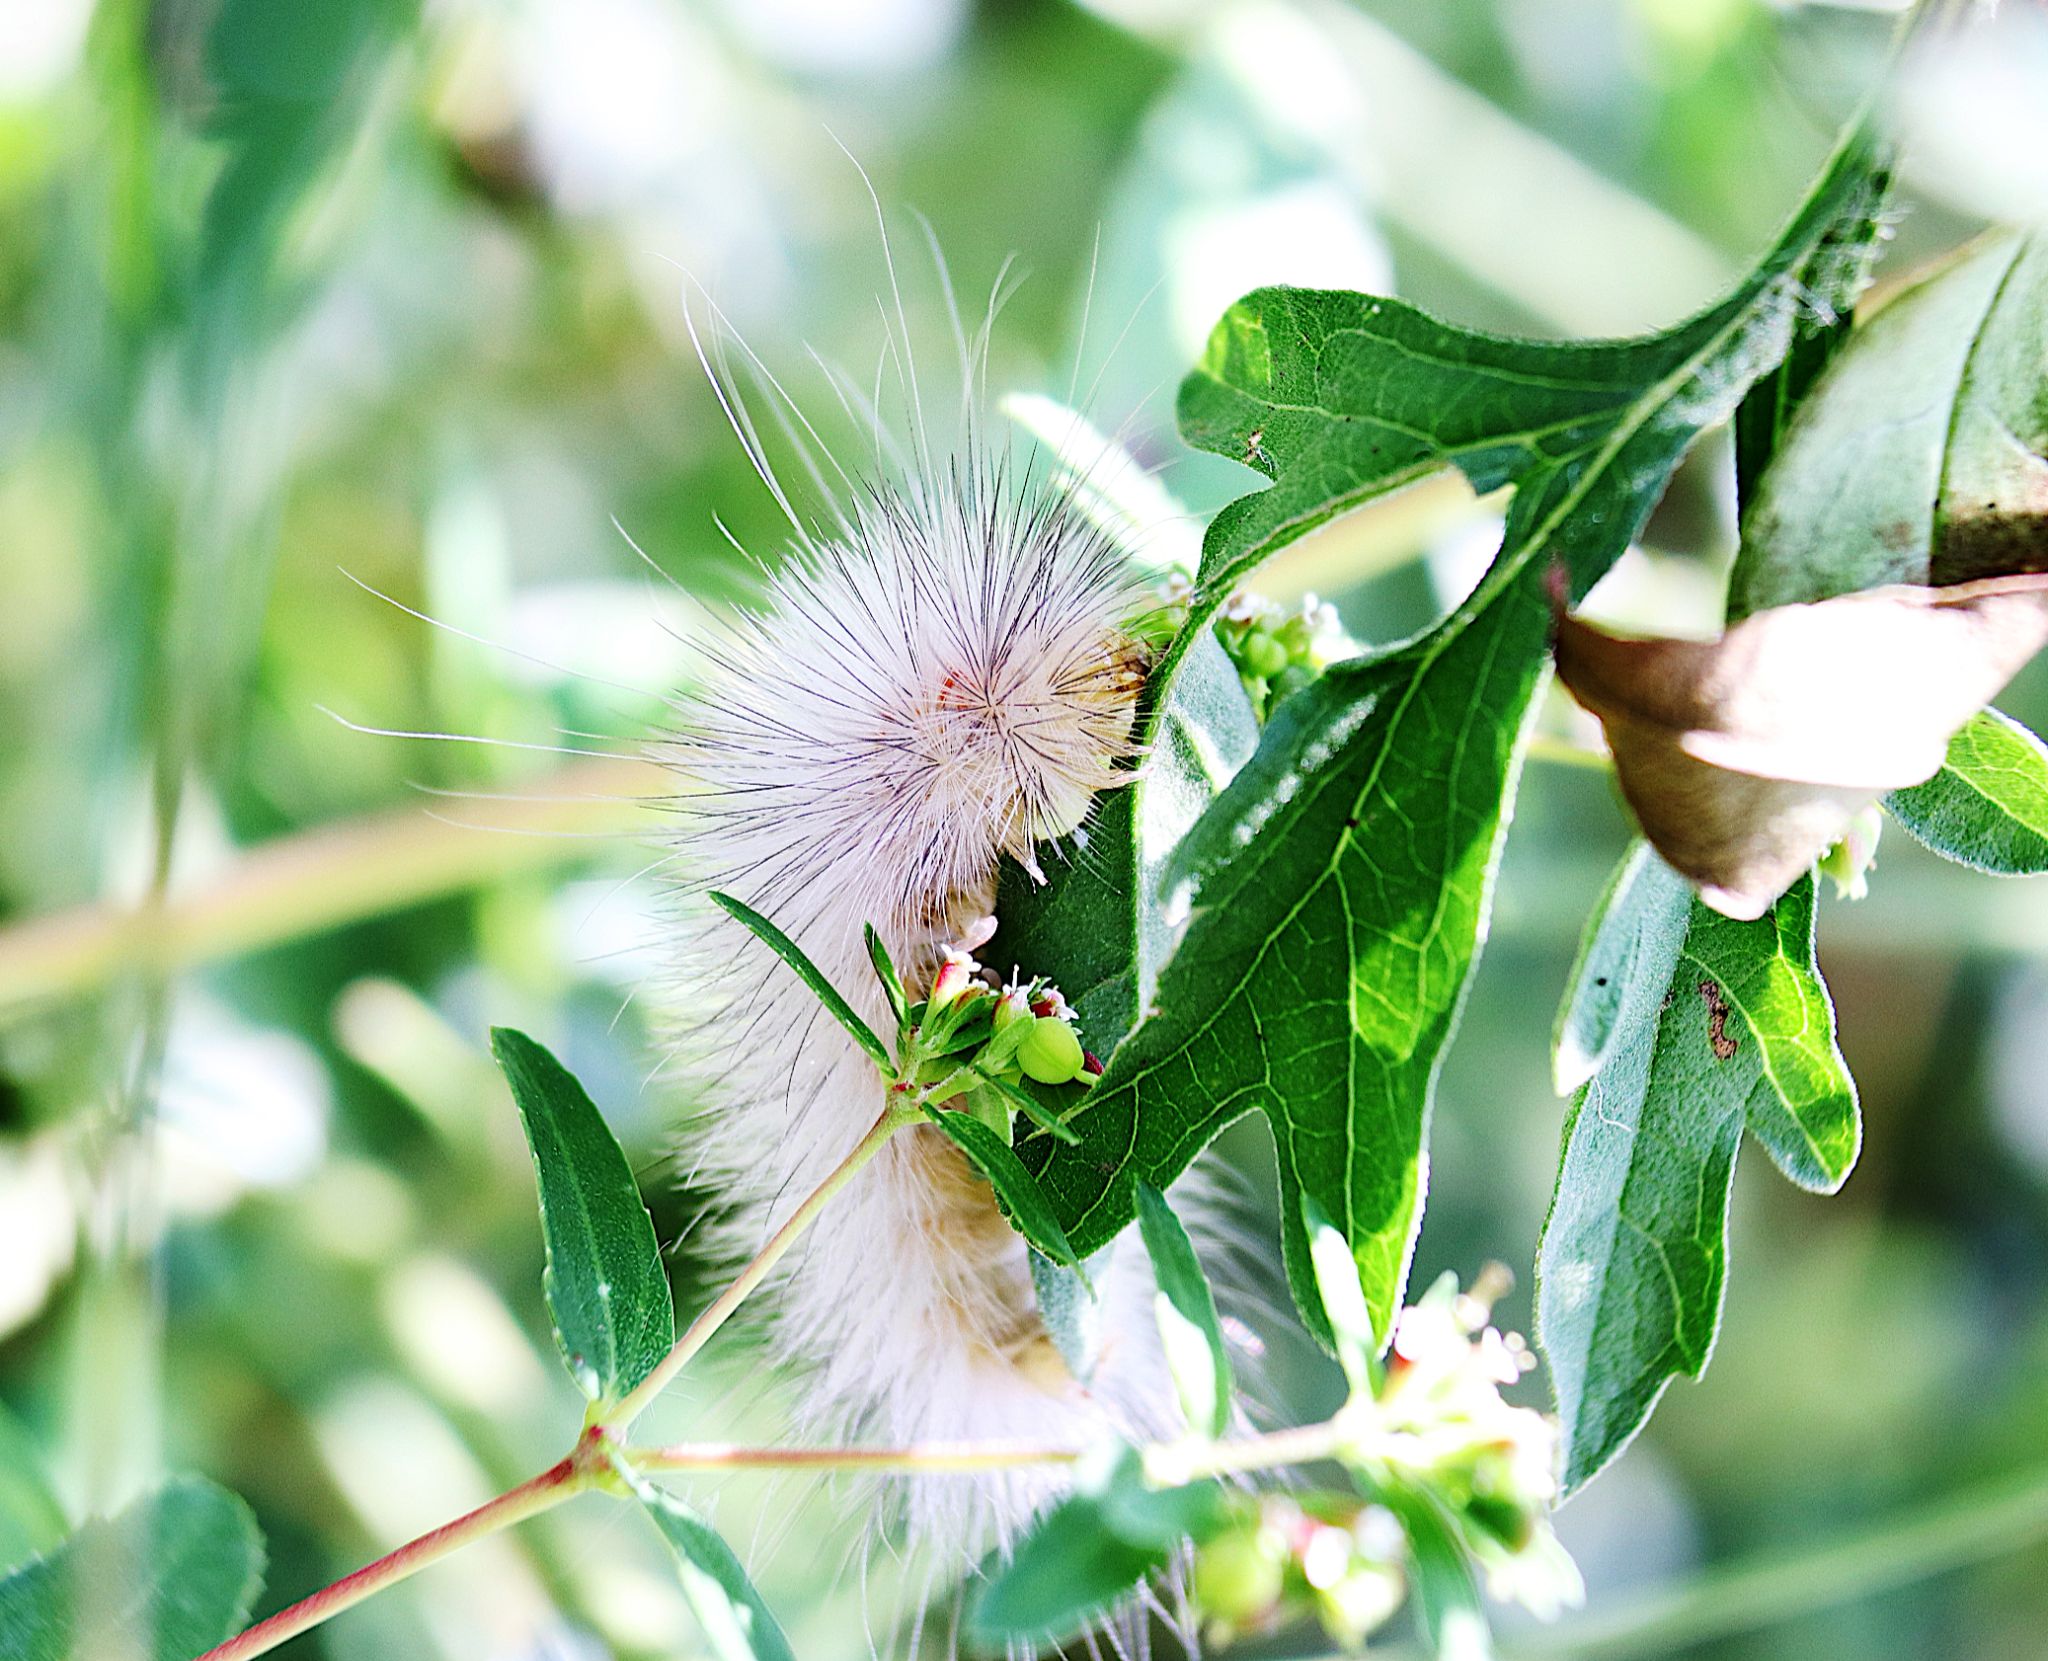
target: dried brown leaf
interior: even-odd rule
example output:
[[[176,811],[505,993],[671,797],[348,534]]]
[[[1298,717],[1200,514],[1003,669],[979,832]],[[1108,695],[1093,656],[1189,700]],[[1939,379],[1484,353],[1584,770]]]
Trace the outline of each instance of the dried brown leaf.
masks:
[[[1924,781],[1942,765],[1948,739],[2048,640],[2048,575],[2030,573],[1938,588],[1898,585],[1756,612],[1713,641],[1620,638],[1560,612],[1556,657],[1561,680],[1605,728],[1623,792],[1650,842],[1719,911],[1743,919],[1757,917],[1841,835],[1859,809],[1891,791]]]

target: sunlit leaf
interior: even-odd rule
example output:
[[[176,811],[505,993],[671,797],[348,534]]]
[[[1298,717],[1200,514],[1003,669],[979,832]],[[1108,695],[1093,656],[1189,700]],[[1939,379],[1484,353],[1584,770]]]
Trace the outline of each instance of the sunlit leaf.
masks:
[[[675,1555],[682,1588],[715,1661],[793,1661],[793,1653],[784,1633],[726,1541],[677,1496],[650,1483],[620,1459],[613,1464]]]
[[[1360,295],[1262,289],[1227,312],[1181,396],[1182,429],[1199,446],[1255,462],[1274,482],[1219,513],[1206,539],[1197,606],[1215,603],[1269,554],[1340,512],[1449,464],[1482,490],[1515,484],[1502,553],[1475,595],[1433,631],[1367,661],[1338,665],[1275,712],[1256,753],[1183,841],[1170,870],[1195,913],[1159,980],[1153,1009],[1110,1058],[1072,1149],[1052,1149],[1040,1177],[1079,1249],[1094,1250],[1133,1214],[1135,1181],[1165,1186],[1228,1121],[1261,1110],[1278,1142],[1284,1257],[1302,1318],[1327,1340],[1298,1206],[1310,1194],[1345,1235],[1362,1274],[1377,1331],[1390,1329],[1419,1220],[1432,1085],[1478,952],[1525,726],[1549,642],[1543,577],[1556,564],[1582,593],[1628,545],[1693,436],[1732,411],[1748,382],[1778,360],[1791,330],[1781,287],[1827,237],[1866,237],[1875,182],[1866,146],[1852,139],[1752,276],[1715,308],[1663,334],[1624,343],[1535,343],[1459,330],[1399,302]],[[1175,659],[1158,672],[1170,697]]]
[[[1162,1334],[1189,1424],[1196,1431],[1220,1437],[1229,1426],[1234,1386],[1232,1372],[1211,1289],[1187,1234],[1162,1194],[1142,1183],[1137,1189],[1138,1223],[1163,1306],[1158,1313]]]
[[[84,1657],[119,1656],[161,1661],[187,1661],[241,1630],[261,1581],[264,1547],[248,1507],[227,1491],[197,1478],[179,1478],[106,1520],[90,1522],[51,1550],[0,1580],[0,1655],[11,1661],[83,1661]]]
[[[558,1345],[577,1384],[594,1400],[614,1401],[638,1385],[666,1355],[674,1340],[672,1298],[652,1222],[625,1154],[582,1086],[546,1049],[516,1030],[498,1027],[492,1034],[492,1048],[519,1108],[536,1169],[547,1258],[544,1282]]]
[[[1839,1186],[1855,1159],[1860,1132],[1854,1088],[1835,1043],[1831,1008],[1813,960],[1814,886],[1804,878],[1760,920],[1734,921],[1704,906],[1670,868],[1652,860],[1636,876],[1628,910],[1610,908],[1606,927],[1634,937],[1606,954],[1622,966],[1621,1001],[1605,1060],[1574,1101],[1538,1259],[1538,1326],[1563,1421],[1567,1484],[1577,1486],[1595,1474],[1634,1436],[1672,1376],[1703,1372],[1717,1331],[1726,1270],[1726,1213],[1736,1154],[1746,1125],[1794,1180],[1821,1190]]]
[[[891,1069],[891,1057],[886,1047],[840,992],[786,933],[762,914],[727,893],[713,892],[708,897],[776,953],[805,983],[828,1012],[885,1072]]]
[[[1978,870],[1999,875],[2030,875],[2048,872],[2048,745],[2022,725],[1989,708],[1979,713],[1950,740],[1942,768],[1924,783],[1888,795],[1885,807],[1910,834],[1937,853]]]

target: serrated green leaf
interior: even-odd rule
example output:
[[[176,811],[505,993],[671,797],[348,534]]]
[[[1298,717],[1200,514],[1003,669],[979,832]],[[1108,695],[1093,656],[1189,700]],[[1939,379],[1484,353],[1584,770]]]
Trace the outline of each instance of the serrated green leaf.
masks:
[[[676,1559],[682,1588],[712,1654],[720,1661],[793,1661],[793,1654],[785,1634],[725,1540],[677,1496],[649,1482],[622,1459],[614,1459],[613,1466],[668,1544]]]
[[[187,1661],[242,1629],[261,1581],[264,1547],[248,1507],[227,1491],[197,1478],[179,1478],[106,1520],[90,1522],[48,1552],[0,1580],[0,1655],[11,1661],[73,1661],[108,1655]]]
[[[1140,1458],[1127,1447],[1083,1474],[1076,1492],[1041,1519],[972,1599],[965,1620],[966,1635],[979,1647],[1003,1649],[1016,1642],[1045,1643],[1061,1641],[1168,1564],[1183,1541],[1200,1542],[1221,1523],[1226,1508],[1222,1492],[1213,1481],[1160,1490],[1145,1485]]]
[[[1163,1195],[1142,1182],[1136,1189],[1138,1223],[1163,1307],[1159,1313],[1162,1338],[1190,1428],[1212,1437],[1221,1437],[1229,1427],[1234,1388],[1232,1372],[1213,1296],[1189,1237]]]
[[[1717,1331],[1725,1278],[1727,1203],[1741,1135],[1746,1124],[1793,1179],[1814,1187],[1837,1187],[1854,1159],[1859,1134],[1854,1090],[1834,1042],[1831,1010],[1812,960],[1814,885],[1809,876],[1755,922],[1735,922],[1699,903],[1682,880],[1659,863],[1644,873],[1626,923],[1635,933],[1612,1042],[1603,1066],[1576,1096],[1565,1130],[1556,1188],[1538,1256],[1538,1326],[1563,1422],[1567,1486],[1576,1487],[1596,1474],[1634,1436],[1672,1376],[1703,1372]]]
[[[786,933],[762,914],[727,893],[711,892],[708,897],[776,953],[805,983],[827,1011],[886,1074],[892,1072],[892,1061],[887,1048],[838,990]]]
[[[544,1047],[514,1029],[496,1028],[491,1045],[519,1109],[536,1170],[546,1257],[544,1288],[560,1352],[580,1388],[594,1401],[615,1401],[641,1383],[675,1342],[672,1298],[653,1225],[624,1152],[581,1084]]]
[[[2019,876],[2048,872],[2048,747],[2030,730],[1995,710],[1985,709],[1951,738],[1945,764],[1928,782],[1887,796],[1886,809],[1915,839],[1947,858],[1986,873]]]
[[[1864,221],[1872,164],[1865,142],[1851,138],[1772,251],[1737,291],[1710,311],[1661,335],[1620,343],[1534,343],[1459,331],[1401,303],[1357,295],[1263,289],[1230,309],[1182,393],[1183,432],[1200,446],[1242,458],[1254,433],[1275,482],[1221,512],[1206,539],[1197,616],[1275,549],[1347,508],[1452,463],[1482,489],[1516,484],[1501,555],[1472,599],[1427,635],[1364,663],[1339,665],[1276,712],[1256,753],[1184,841],[1171,864],[1199,907],[1159,980],[1156,1010],[1117,1048],[1081,1120],[1082,1146],[1051,1150],[1040,1178],[1077,1247],[1094,1250],[1132,1215],[1134,1181],[1167,1184],[1225,1123],[1254,1108],[1266,1113],[1279,1147],[1283,1253],[1302,1318],[1327,1341],[1299,1216],[1302,1194],[1313,1195],[1350,1240],[1379,1333],[1389,1331],[1418,1225],[1432,1084],[1476,958],[1527,716],[1546,655],[1550,615],[1543,580],[1554,564],[1582,594],[1627,546],[1692,437],[1731,412],[1750,380],[1777,361],[1792,329],[1783,286],[1827,236]]]
[[[1888,583],[1941,586],[2036,565],[2035,547],[2048,520],[2048,408],[2042,364],[2048,360],[2048,246],[2002,234],[1980,241],[1887,304],[1852,333],[1800,406],[1743,522],[1743,544],[1731,581],[1731,620],[1774,606],[1819,600]]]
[[[1003,1138],[969,1114],[926,1107],[930,1120],[959,1147],[991,1186],[1006,1217],[1031,1246],[1061,1266],[1083,1273],[1081,1262],[1037,1182]]]

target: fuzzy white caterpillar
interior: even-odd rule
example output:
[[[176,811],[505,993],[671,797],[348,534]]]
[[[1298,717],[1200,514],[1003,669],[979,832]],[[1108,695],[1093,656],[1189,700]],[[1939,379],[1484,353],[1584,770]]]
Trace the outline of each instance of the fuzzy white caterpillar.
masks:
[[[970,447],[955,465],[864,488],[832,537],[808,538],[759,611],[712,650],[713,671],[663,754],[690,782],[681,850],[693,886],[726,890],[778,922],[879,1029],[889,1030],[863,945],[863,924],[875,925],[915,989],[927,985],[945,946],[991,910],[999,861],[1008,856],[1035,873],[1038,846],[1075,830],[1128,751],[1144,656],[1122,630],[1142,600],[1122,553],[1056,483],[1023,483]],[[775,1305],[771,1342],[804,1381],[802,1419],[813,1434],[893,1445],[989,1439],[1078,1447],[1111,1431],[1146,1440],[1179,1428],[1154,1324],[1151,1270],[1134,1238],[1121,1239],[1095,1268],[1104,1342],[1085,1386],[1066,1367],[1039,1317],[1025,1247],[954,1146],[929,1126],[902,1133],[823,1213],[796,1253]],[[884,1105],[876,1071],[800,983],[735,922],[693,909],[679,978],[714,1095],[689,1151],[737,1210],[734,1246],[751,1251],[837,1165]],[[1007,1540],[1059,1490],[1059,1472],[1042,1468],[906,1482],[896,1495],[915,1540],[958,1567]],[[759,462],[750,424],[734,420]]]

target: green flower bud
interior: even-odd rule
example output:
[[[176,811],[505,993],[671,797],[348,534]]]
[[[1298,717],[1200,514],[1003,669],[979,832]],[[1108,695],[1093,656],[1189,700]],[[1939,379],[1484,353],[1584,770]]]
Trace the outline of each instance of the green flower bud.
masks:
[[[1055,1085],[1069,1082],[1081,1071],[1084,1063],[1084,1052],[1078,1036],[1070,1025],[1056,1017],[1041,1017],[1036,1019],[1018,1048],[1015,1059],[1029,1077],[1042,1084]]]
[[[1241,667],[1247,672],[1257,677],[1270,679],[1278,675],[1289,666],[1290,654],[1286,646],[1272,633],[1260,630],[1247,635],[1241,649]]]

